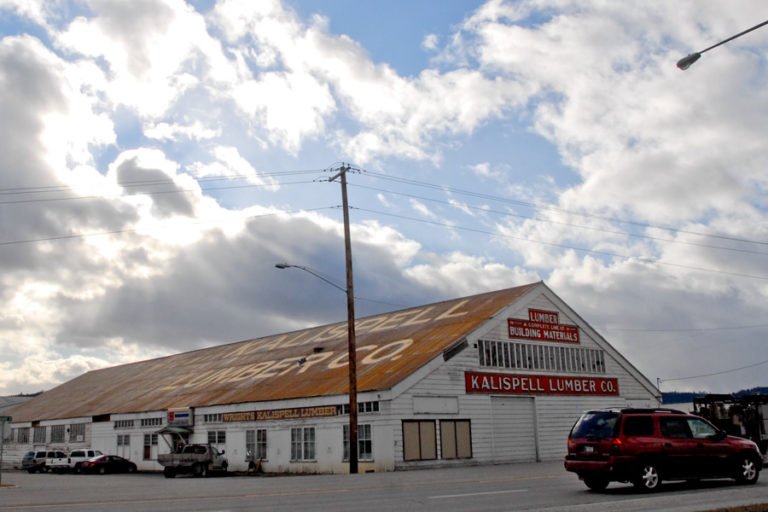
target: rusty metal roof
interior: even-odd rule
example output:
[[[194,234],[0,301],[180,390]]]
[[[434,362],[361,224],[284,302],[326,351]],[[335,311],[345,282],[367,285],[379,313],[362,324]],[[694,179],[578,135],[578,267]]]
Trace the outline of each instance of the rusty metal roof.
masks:
[[[82,417],[177,408],[346,394],[348,390],[347,355],[347,323],[334,324],[234,343],[140,362],[91,371],[61,385],[9,411],[16,422]],[[533,284],[397,311],[356,320],[357,380],[359,392],[390,389],[478,327],[484,322],[541,283]]]

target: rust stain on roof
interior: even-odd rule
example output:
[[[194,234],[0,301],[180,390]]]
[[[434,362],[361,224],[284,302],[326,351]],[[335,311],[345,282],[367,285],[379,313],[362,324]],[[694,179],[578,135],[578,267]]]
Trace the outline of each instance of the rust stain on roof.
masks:
[[[151,360],[91,371],[61,385],[13,409],[14,422],[83,417],[111,414],[214,405],[346,394],[348,390],[347,345],[347,323],[334,324],[213,347]],[[389,389],[423,366],[540,283],[533,284],[397,311],[356,320],[357,378],[359,392]]]

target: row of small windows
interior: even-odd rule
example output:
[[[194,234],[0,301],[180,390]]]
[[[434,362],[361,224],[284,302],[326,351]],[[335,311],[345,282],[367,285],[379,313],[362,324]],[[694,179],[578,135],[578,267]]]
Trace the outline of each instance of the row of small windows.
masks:
[[[164,417],[153,417],[151,418],[143,418],[139,420],[139,425],[142,427],[155,427],[164,425]],[[114,429],[131,429],[135,428],[136,422],[134,419],[115,420],[113,424]]]
[[[577,347],[555,346],[525,343],[502,341],[478,340],[478,348],[479,362],[481,366],[516,369],[541,370],[568,373],[606,373],[605,360],[605,355],[603,350]]]
[[[58,425],[44,426],[33,427],[32,432],[32,439],[35,444],[75,442],[85,442],[86,424],[84,423],[66,425],[62,424]],[[9,441],[24,444],[30,442],[30,426],[13,429]],[[50,441],[48,438],[48,433],[50,429]]]
[[[379,401],[368,401],[366,402],[357,402],[358,410],[358,414],[374,413],[379,412]],[[349,403],[342,404],[342,414],[349,414]]]

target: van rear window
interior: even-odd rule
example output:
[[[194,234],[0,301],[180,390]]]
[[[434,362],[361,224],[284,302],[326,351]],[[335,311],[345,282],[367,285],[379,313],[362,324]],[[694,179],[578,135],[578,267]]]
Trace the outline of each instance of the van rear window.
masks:
[[[605,438],[616,437],[616,429],[620,415],[615,412],[590,412],[582,415],[572,429],[570,438],[594,438],[598,439]]]

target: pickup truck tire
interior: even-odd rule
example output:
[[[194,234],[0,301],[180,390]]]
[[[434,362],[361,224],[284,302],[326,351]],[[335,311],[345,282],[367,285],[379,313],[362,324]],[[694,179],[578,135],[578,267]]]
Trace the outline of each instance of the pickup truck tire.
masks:
[[[74,467],[74,472],[78,474],[82,472],[81,463],[76,463]]]
[[[170,467],[166,467],[163,469],[163,473],[166,479],[167,478],[173,478],[176,476],[176,472],[174,468]]]
[[[198,463],[195,472],[196,476],[203,478],[205,478],[209,476],[209,472],[208,465],[204,463]]]

